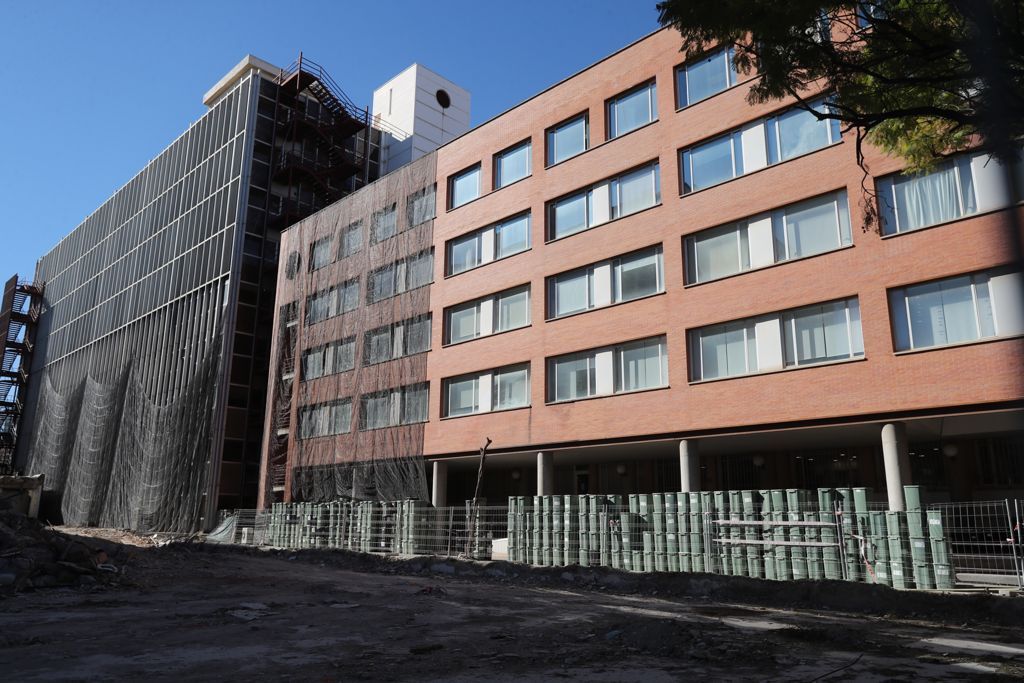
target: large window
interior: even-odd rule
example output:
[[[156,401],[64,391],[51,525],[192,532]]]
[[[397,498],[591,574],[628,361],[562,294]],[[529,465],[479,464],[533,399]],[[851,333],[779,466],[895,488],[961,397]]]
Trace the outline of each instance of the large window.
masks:
[[[676,69],[676,86],[677,108],[682,108],[703,100],[736,84],[738,80],[738,75],[733,65],[731,48],[721,48]]]
[[[493,261],[530,249],[530,214],[526,213],[448,241],[447,246],[447,275],[453,275]]]
[[[349,398],[315,405],[302,408],[299,412],[299,439],[307,439],[348,433],[351,429],[351,422],[352,404]]]
[[[310,270],[314,271],[326,266],[333,262],[332,248],[333,238],[329,236],[313,242],[310,248],[311,253],[310,258]]]
[[[918,175],[900,174],[881,179],[877,183],[877,187],[884,234],[901,233],[953,220],[977,211],[977,205],[970,156],[960,156],[955,159],[943,162],[932,172]]]
[[[548,359],[548,401],[556,402],[664,387],[668,387],[668,362],[665,336],[660,336],[619,345],[580,352]]]
[[[480,194],[480,186],[481,168],[479,164],[473,167],[451,176],[448,183],[449,193],[449,208],[453,209],[477,198]]]
[[[361,405],[360,430],[368,430],[426,422],[428,418],[429,398],[429,383],[422,383],[382,391],[362,396]]]
[[[849,298],[705,327],[689,331],[691,378],[696,381],[738,376],[798,366],[857,358],[864,355],[859,306],[857,298]]]
[[[419,253],[373,271],[368,275],[368,303],[373,303],[428,284],[432,281],[432,253],[428,250]]]
[[[547,281],[549,317],[556,318],[599,307],[640,298],[664,291],[662,246],[660,245],[550,277]]]
[[[393,236],[397,233],[397,206],[394,204],[374,213],[371,220],[371,226],[372,242],[377,243],[381,242]]]
[[[715,185],[743,174],[743,152],[740,133],[736,132],[719,137],[682,152],[681,161],[683,168],[684,193],[691,192]]]
[[[364,342],[364,361],[367,366],[428,351],[430,347],[431,335],[431,317],[427,315],[404,320],[390,325],[383,326],[366,332]]]
[[[608,139],[612,139],[636,129],[657,119],[657,108],[656,83],[652,81],[608,100],[606,108],[608,127]]]
[[[784,313],[782,317],[784,344],[784,360],[787,367],[847,359],[864,354],[858,302],[856,298],[802,308]]]
[[[435,217],[435,207],[436,185],[431,185],[412,194],[407,199],[408,224],[410,228],[417,226]]]
[[[304,351],[302,355],[302,379],[305,381],[348,371],[354,369],[355,345],[355,338],[351,337],[342,340],[323,345]]]
[[[487,297],[450,307],[445,310],[445,344],[457,343],[526,326],[530,324],[530,291],[528,285],[504,291]]]
[[[830,120],[819,120],[811,113],[799,108],[793,108],[776,116],[756,121],[712,139],[682,150],[679,154],[683,194],[703,189],[838,142],[841,138],[838,123]],[[827,105],[823,98],[810,105],[816,110],[823,110]]]
[[[845,191],[839,191],[790,205],[769,213],[761,214],[739,222],[702,231],[686,238],[686,271],[688,284],[705,282],[776,263],[830,251],[852,243],[847,197]]]
[[[521,364],[452,378],[444,380],[444,393],[443,416],[450,417],[530,406],[529,373],[529,364]]]
[[[340,259],[353,255],[361,250],[363,242],[362,221],[357,221],[342,229],[340,239],[339,251],[338,255]]]
[[[528,140],[516,146],[495,155],[494,160],[494,188],[498,189],[530,175],[531,144]]]
[[[955,277],[894,289],[889,294],[895,346],[897,351],[941,346],[972,341],[980,339],[1024,333],[1024,300],[1021,295],[1022,278],[1020,273],[999,270]]]
[[[570,120],[551,128],[546,131],[547,158],[547,165],[552,165],[577,155],[587,150],[589,146],[589,129],[588,118],[585,113]]]
[[[772,164],[790,159],[827,146],[840,140],[840,126],[837,120],[820,120],[811,112],[801,108],[794,108],[775,117],[769,118],[766,122],[766,131],[768,147],[768,163]],[[812,104],[812,108],[818,111],[825,111],[827,105],[823,99]]]
[[[317,292],[307,297],[305,321],[307,325],[319,322],[353,310],[358,307],[359,299],[359,279],[354,279],[334,287]]]
[[[657,162],[605,181],[589,188],[553,201],[548,204],[548,239],[561,238],[656,205],[661,202],[659,166]]]

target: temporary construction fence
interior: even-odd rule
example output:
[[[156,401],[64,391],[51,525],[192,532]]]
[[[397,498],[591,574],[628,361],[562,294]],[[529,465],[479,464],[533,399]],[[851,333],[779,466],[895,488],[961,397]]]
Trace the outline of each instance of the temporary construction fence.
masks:
[[[799,489],[608,495],[584,495],[512,497],[506,507],[463,506],[436,508],[422,501],[338,501],[330,503],[281,503],[264,512],[242,511],[230,528],[221,525],[214,541],[289,548],[337,548],[367,553],[496,559],[537,566],[607,567],[635,572],[704,572],[776,580],[827,579],[865,582],[903,589],[948,589],[972,584],[1024,589],[1024,564],[1020,544],[1020,501],[921,506],[917,487],[907,487],[907,511],[890,511],[870,502],[872,492],[867,488],[803,490]]]

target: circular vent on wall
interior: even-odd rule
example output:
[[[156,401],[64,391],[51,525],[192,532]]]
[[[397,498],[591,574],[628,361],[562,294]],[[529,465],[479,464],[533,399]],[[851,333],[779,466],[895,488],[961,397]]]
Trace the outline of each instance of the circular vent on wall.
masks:
[[[446,109],[451,106],[451,100],[449,94],[443,89],[439,89],[436,93],[436,98],[438,103],[442,109]]]

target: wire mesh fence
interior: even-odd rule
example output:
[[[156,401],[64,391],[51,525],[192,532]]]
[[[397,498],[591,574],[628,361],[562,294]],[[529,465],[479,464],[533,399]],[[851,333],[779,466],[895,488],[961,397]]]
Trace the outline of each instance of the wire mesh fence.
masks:
[[[900,589],[951,589],[962,586],[998,586],[1024,589],[1024,564],[1020,544],[1021,501],[943,504],[922,508],[917,500],[908,496],[909,511],[890,511],[870,502],[869,489],[786,490],[512,497],[507,506],[457,506],[436,508],[422,501],[348,501],[278,504],[266,511],[239,511],[231,529],[218,530],[223,542],[290,548],[332,548],[389,555],[421,555],[507,561],[536,566],[605,567],[635,572],[705,572],[773,580],[843,580],[885,585]]]

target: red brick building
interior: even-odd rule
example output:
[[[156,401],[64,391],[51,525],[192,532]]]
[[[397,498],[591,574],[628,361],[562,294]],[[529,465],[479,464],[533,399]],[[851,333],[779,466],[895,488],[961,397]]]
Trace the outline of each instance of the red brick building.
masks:
[[[436,504],[462,501],[474,492],[478,447],[492,440],[483,493],[496,504],[509,495],[871,485],[883,501],[887,485],[922,483],[932,500],[983,498],[1024,490],[1024,338],[1021,279],[1010,234],[1010,211],[1022,215],[1020,177],[981,154],[956,154],[925,177],[901,176],[901,161],[867,148],[866,179],[849,135],[789,103],[747,104],[749,78],[732,72],[724,50],[690,58],[678,52],[679,35],[665,29],[650,35],[449,142],[413,169],[402,169],[283,233],[281,254],[308,260],[317,241],[340,240],[346,227],[394,204],[401,222],[412,216],[413,193],[436,183],[436,217],[368,246],[357,266],[336,257],[301,288],[280,269],[278,307],[297,321],[285,344],[286,319],[277,320],[271,375],[286,357],[344,339],[356,339],[351,366],[328,384],[298,375],[270,396],[288,396],[286,425],[268,409],[263,501],[302,498],[292,484],[306,470],[358,471],[360,462],[380,467],[390,458],[427,466]],[[332,322],[307,324],[313,292],[359,280],[359,303]],[[370,332],[392,325],[388,353],[368,352]],[[372,302],[381,270],[391,267],[393,294]],[[877,206],[880,222],[867,226],[865,207]],[[431,257],[432,279],[421,277]]]

